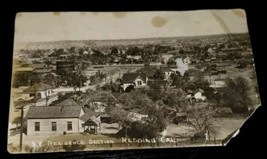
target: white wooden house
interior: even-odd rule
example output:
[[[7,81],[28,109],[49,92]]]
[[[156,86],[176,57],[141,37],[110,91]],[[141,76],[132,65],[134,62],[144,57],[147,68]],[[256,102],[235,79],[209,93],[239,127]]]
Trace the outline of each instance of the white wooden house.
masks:
[[[28,111],[26,115],[27,125],[27,135],[36,135],[55,134],[72,133],[76,133],[83,132],[87,129],[86,125],[93,130],[93,133],[99,133],[100,125],[100,119],[99,115],[94,112],[90,111],[90,110],[80,106],[41,106],[37,107],[35,106],[31,106]]]
[[[131,85],[135,87],[136,88],[143,87],[147,86],[148,76],[147,78],[146,74],[142,73],[126,73],[122,75],[123,90],[125,91],[127,87],[131,86]]]
[[[44,99],[55,94],[53,91],[53,87],[50,85],[42,83],[35,83],[35,84],[23,90],[22,94],[22,98],[25,100],[28,100],[34,98],[35,94],[36,95],[36,99]]]

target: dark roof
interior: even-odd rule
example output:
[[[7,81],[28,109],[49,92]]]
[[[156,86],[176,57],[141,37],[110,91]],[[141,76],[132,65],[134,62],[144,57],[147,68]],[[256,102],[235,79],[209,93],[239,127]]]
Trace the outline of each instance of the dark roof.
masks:
[[[54,88],[50,85],[42,83],[35,83],[34,85],[30,86],[30,87],[23,90],[24,93],[33,93],[39,91],[43,91]]]
[[[79,118],[82,108],[81,106],[77,106],[73,107],[74,106],[61,106],[63,107],[57,106],[31,106],[28,111],[26,117],[28,119],[39,119],[56,118]]]
[[[72,99],[70,98],[69,98],[55,105],[58,106],[81,106],[79,104]]]
[[[100,121],[95,118],[97,117],[91,117],[91,118],[85,121],[86,122],[81,125],[83,126],[99,126]]]
[[[143,81],[146,81],[146,74],[142,73],[125,73],[124,75],[123,73],[122,79],[122,83],[132,83],[139,75],[140,77]]]
[[[83,107],[83,109],[85,113],[85,114],[80,117],[80,118],[82,121],[86,121],[90,119],[94,116],[95,117],[97,117],[99,114],[89,109],[90,108]]]

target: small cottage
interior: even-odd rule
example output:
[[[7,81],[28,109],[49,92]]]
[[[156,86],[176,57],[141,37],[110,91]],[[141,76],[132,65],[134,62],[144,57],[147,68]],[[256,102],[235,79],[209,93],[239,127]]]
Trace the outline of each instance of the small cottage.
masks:
[[[127,87],[132,86],[134,86],[136,88],[144,87],[147,86],[148,76],[147,78],[146,74],[142,73],[126,73],[124,74],[123,74],[122,78],[123,90],[125,91]]]
[[[53,89],[54,88],[50,85],[43,83],[35,83],[35,84],[23,90],[22,94],[22,98],[25,100],[33,99],[35,96],[36,94],[36,98],[37,100],[40,99],[44,99],[48,97],[53,95],[54,94]]]

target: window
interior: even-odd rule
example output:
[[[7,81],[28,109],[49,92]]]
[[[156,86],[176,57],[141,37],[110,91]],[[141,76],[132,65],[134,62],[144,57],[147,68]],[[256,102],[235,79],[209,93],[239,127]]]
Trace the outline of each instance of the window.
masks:
[[[67,130],[70,131],[72,130],[72,122],[67,122]]]
[[[35,131],[40,131],[40,122],[35,122]]]
[[[142,85],[142,81],[137,81],[137,85]]]
[[[52,122],[52,131],[57,131],[57,126],[56,122]]]

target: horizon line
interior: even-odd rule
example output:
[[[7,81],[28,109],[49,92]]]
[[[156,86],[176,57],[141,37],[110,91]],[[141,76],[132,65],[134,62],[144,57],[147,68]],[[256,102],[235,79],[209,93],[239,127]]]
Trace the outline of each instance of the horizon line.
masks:
[[[138,40],[145,39],[162,38],[178,38],[191,37],[206,36],[223,35],[240,34],[249,34],[249,32],[247,31],[245,32],[241,32],[229,33],[225,33],[209,34],[194,35],[176,36],[172,36],[164,37],[166,36],[156,37],[147,37],[135,38],[115,39],[83,39],[77,40],[79,39],[67,40],[59,40],[37,41],[27,41],[29,42],[21,41],[17,41],[17,42],[14,40],[15,45],[17,43],[31,43],[48,42],[53,42],[70,41],[108,41],[113,40],[117,41],[122,40]]]

